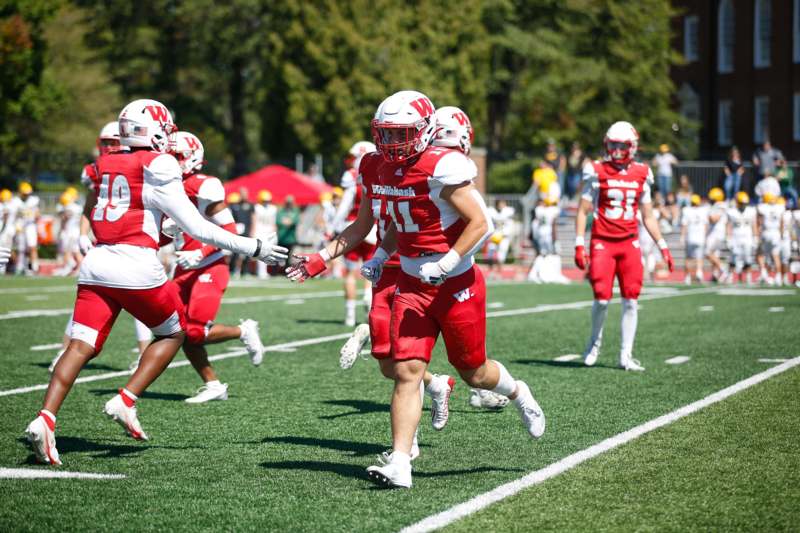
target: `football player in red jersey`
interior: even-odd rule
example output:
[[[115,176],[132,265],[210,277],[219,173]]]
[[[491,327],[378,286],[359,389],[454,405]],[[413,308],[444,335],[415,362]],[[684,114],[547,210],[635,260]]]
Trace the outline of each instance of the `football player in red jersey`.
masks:
[[[265,240],[242,237],[231,233],[204,219],[187,197],[182,186],[181,168],[174,157],[166,153],[177,129],[167,108],[155,100],[137,100],[125,106],[119,117],[120,141],[131,150],[106,154],[97,159],[95,170],[101,182],[97,192],[90,192],[84,211],[89,220],[98,244],[88,252],[81,265],[69,347],[55,367],[45,397],[42,409],[25,431],[38,461],[53,465],[61,464],[56,445],[54,432],[57,413],[84,365],[99,353],[119,312],[124,309],[151,328],[156,338],[146,349],[137,368],[120,392],[105,404],[104,412],[123,427],[132,438],[147,440],[137,417],[136,400],[166,368],[184,341],[185,312],[175,284],[168,281],[163,267],[157,257],[161,220],[165,214],[201,241],[276,264],[286,260],[286,250],[272,245],[274,237]]]
[[[638,317],[637,302],[643,279],[643,270],[638,235],[637,212],[640,208],[644,225],[658,246],[670,272],[674,271],[674,263],[666,242],[662,236],[652,209],[651,196],[652,172],[649,166],[634,161],[638,145],[638,133],[629,122],[615,122],[608,130],[604,140],[606,155],[603,160],[589,163],[583,169],[583,191],[576,218],[575,264],[582,270],[589,268],[589,278],[594,294],[591,337],[584,353],[584,361],[587,366],[594,365],[598,356],[609,302],[611,298],[614,278],[618,277],[622,301],[622,337],[619,366],[625,370],[644,371],[643,367],[632,355]],[[585,250],[585,235],[587,216],[593,209],[594,217],[591,233],[590,251],[588,259]]]
[[[341,178],[340,186],[343,190],[343,195],[332,224],[334,231],[340,231],[355,220],[362,202],[363,190],[358,181],[359,174],[358,169],[363,155],[376,151],[373,143],[366,141],[358,141],[351,147],[345,159],[346,168]],[[373,229],[367,237],[355,247],[344,254],[345,276],[344,281],[345,303],[345,325],[351,327],[356,326],[357,280],[360,264],[372,256],[375,250],[376,236]],[[370,284],[368,279],[365,284],[365,303],[369,309],[371,302]]]
[[[421,415],[419,388],[427,369],[433,346],[441,332],[444,338],[449,360],[469,386],[490,390],[511,398],[519,410],[530,435],[540,437],[546,428],[544,416],[525,383],[514,380],[502,364],[485,358],[485,287],[481,273],[474,265],[473,255],[492,230],[483,200],[471,182],[477,173],[475,165],[460,150],[429,146],[437,130],[434,106],[426,96],[416,91],[401,91],[381,102],[372,124],[378,155],[362,161],[362,176],[372,175],[371,188],[378,195],[381,220],[392,220],[382,244],[384,256],[391,256],[396,245],[401,265],[393,303],[390,327],[391,375],[395,382],[391,408],[393,452],[384,456],[383,464],[368,468],[369,477],[377,483],[392,487],[410,487],[412,483],[410,457],[414,434]],[[297,269],[316,271],[322,258],[312,257],[308,262],[298,265]]]
[[[186,310],[186,325],[183,351],[205,383],[195,396],[186,399],[187,403],[202,403],[213,400],[227,400],[227,385],[220,382],[208,359],[208,355],[204,345],[239,339],[243,342],[254,365],[260,365],[263,359],[264,348],[259,337],[258,323],[253,319],[242,320],[240,326],[231,326],[214,322],[229,280],[230,275],[225,253],[217,247],[196,240],[173,224],[170,232],[175,242],[177,265],[173,278],[179,289],[180,296]],[[205,218],[233,234],[238,232],[231,212],[226,205],[224,187],[218,178],[199,173],[204,163],[204,149],[200,139],[191,133],[180,131],[176,134],[175,146],[172,152],[180,164],[183,175],[183,186],[187,196]]]

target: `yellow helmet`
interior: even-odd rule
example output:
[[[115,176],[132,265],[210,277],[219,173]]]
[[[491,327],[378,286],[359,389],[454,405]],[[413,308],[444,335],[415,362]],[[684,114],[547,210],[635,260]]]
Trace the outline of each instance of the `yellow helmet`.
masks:
[[[724,200],[725,196],[722,188],[718,187],[714,187],[709,191],[708,196],[709,200],[716,202],[720,202]]]
[[[763,195],[762,199],[764,203],[768,204],[772,204],[776,203],[778,197],[774,194],[769,192],[767,192]]]
[[[261,190],[258,195],[258,201],[260,202],[264,202],[271,201],[272,199],[272,193],[268,190]]]
[[[19,184],[18,191],[21,194],[30,194],[33,192],[33,188],[29,182],[24,181]]]
[[[5,202],[9,201],[12,197],[12,193],[9,189],[5,188],[1,190],[0,191],[0,201]]]
[[[500,231],[496,231],[491,235],[490,240],[492,243],[496,244],[500,244],[502,241],[504,237],[502,232]]]
[[[236,204],[240,202],[241,202],[241,194],[237,192],[232,192],[227,195],[226,200],[227,204]]]
[[[67,190],[60,195],[59,199],[59,203],[64,206],[68,205],[69,204],[73,201],[74,198]]]
[[[736,200],[737,204],[741,205],[745,205],[749,204],[750,200],[749,196],[746,191],[741,191],[736,194]]]
[[[330,202],[332,201],[333,196],[332,192],[325,191],[320,194],[320,201],[321,203]]]
[[[787,202],[786,203],[786,198],[782,196],[779,196],[777,199],[777,204],[779,205],[783,205],[785,206]]]
[[[342,196],[344,191],[343,190],[342,188],[337,186],[333,188],[333,195],[337,197],[341,197]]]
[[[698,194],[692,194],[690,198],[691,204],[694,206],[698,206],[700,205],[702,200],[700,195]]]
[[[665,153],[669,152],[669,146],[666,144],[662,144],[659,146],[659,150],[661,153]]]
[[[65,190],[64,192],[69,194],[75,198],[79,197],[78,196],[78,190],[73,186],[68,186]]]

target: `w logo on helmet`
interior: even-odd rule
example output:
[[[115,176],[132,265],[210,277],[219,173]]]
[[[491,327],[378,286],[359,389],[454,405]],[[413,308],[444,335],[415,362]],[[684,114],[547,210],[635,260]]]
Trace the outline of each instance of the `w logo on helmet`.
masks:
[[[420,114],[421,117],[425,118],[429,116],[434,113],[434,107],[432,103],[429,99],[425,98],[420,98],[413,101],[409,104]]]
[[[153,120],[162,123],[168,122],[169,116],[167,109],[165,107],[152,105],[149,105],[145,107],[150,114]]]
[[[467,117],[465,113],[459,113],[461,112],[453,114],[453,116],[461,126],[470,126],[470,122],[468,117]]]
[[[196,138],[187,136],[186,138],[186,142],[188,146],[191,150],[196,150],[200,148],[199,142]]]

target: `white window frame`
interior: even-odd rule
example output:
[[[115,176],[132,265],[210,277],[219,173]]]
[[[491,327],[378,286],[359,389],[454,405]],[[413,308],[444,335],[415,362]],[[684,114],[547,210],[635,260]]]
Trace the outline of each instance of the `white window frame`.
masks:
[[[719,7],[717,19],[717,34],[718,38],[717,49],[717,64],[719,73],[730,73],[734,71],[735,37],[735,13],[732,0],[721,0]],[[726,26],[724,23],[726,14],[731,18],[730,37],[725,32]],[[726,46],[730,42],[730,49]],[[795,0],[796,2],[800,2],[800,0]]]
[[[689,15],[684,18],[684,57],[687,62],[699,61],[699,17],[696,15]],[[692,35],[694,35],[694,43],[692,43]]]
[[[754,58],[754,67],[759,68],[765,68],[771,66],[771,53],[772,25],[772,9],[771,0],[756,0],[754,6],[754,24],[753,28]],[[767,39],[763,39],[762,28],[762,14],[765,10],[769,16],[769,22]]]
[[[732,139],[733,135],[733,104],[731,100],[720,100],[718,106],[718,126],[717,133],[718,145],[721,147],[731,146],[733,143]]]
[[[793,137],[794,141],[800,142],[800,92],[798,92],[793,94]]]
[[[754,100],[754,126],[753,139],[756,144],[761,144],[768,138],[769,124],[769,96],[757,96]],[[763,104],[767,110],[765,114],[760,113],[760,110]]]
[[[794,0],[793,5],[793,63],[800,63],[800,0]]]

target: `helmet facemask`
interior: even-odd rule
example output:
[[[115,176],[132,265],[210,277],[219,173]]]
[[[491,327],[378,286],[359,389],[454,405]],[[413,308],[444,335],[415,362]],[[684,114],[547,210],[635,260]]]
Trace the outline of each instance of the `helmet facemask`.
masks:
[[[381,123],[376,119],[372,121],[372,131],[375,144],[378,150],[387,162],[401,162],[417,155],[427,149],[427,143],[422,139],[426,132],[431,126],[431,117],[425,117],[412,124],[403,124]]]

